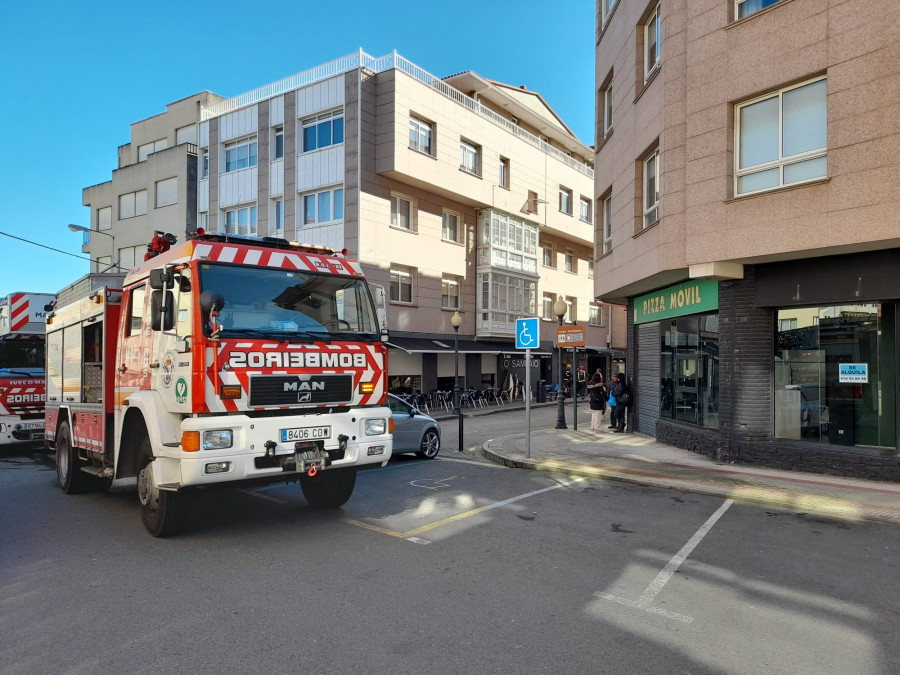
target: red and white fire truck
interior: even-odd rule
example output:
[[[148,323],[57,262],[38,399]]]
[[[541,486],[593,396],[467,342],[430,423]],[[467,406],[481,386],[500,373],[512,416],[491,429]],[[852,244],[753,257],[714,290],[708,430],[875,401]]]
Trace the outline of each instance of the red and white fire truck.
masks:
[[[117,479],[136,477],[144,524],[151,535],[164,536],[178,530],[192,488],[250,481],[299,480],[306,501],[317,507],[338,507],[350,499],[359,466],[387,463],[392,451],[391,411],[386,405],[387,359],[383,288],[368,286],[359,264],[327,249],[297,245],[283,240],[202,234],[149,259],[125,275],[93,274],[60,291],[57,306],[47,319],[47,373],[46,437],[56,452],[58,480],[65,493],[77,493]]]
[[[14,293],[0,299],[0,445],[31,443],[42,440],[44,435],[45,363],[45,339],[44,335],[46,308],[55,301],[55,294]]]

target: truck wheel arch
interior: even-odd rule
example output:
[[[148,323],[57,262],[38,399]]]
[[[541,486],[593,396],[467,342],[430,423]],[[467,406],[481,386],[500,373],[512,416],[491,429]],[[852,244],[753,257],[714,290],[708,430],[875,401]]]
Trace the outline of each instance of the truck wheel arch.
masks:
[[[135,477],[138,472],[138,456],[143,438],[149,436],[147,426],[143,416],[139,410],[129,409],[126,413],[122,426],[120,446],[116,466],[116,478]]]

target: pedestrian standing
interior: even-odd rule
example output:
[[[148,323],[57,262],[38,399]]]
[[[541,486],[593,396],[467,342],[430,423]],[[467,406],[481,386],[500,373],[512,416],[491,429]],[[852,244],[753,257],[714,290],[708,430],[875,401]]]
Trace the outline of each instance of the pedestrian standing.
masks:
[[[611,382],[609,387],[608,402],[610,409],[610,424],[607,429],[615,430],[617,427],[617,422],[618,408],[616,395],[616,391],[618,380],[618,374],[613,374],[611,377]]]
[[[591,423],[591,429],[595,431],[602,431],[602,418],[606,408],[606,403],[608,392],[604,384],[602,374],[598,368],[586,385],[589,398],[589,404],[592,412]]]
[[[613,423],[615,433],[622,433],[625,431],[627,411],[632,402],[632,392],[625,380],[625,376],[619,372],[615,377],[615,381],[611,393],[616,398],[615,419]]]

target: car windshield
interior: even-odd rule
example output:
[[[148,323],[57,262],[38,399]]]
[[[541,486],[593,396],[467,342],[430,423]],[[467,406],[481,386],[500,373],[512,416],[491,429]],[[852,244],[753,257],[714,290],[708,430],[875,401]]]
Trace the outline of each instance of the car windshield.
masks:
[[[210,291],[224,297],[224,304],[216,320],[223,333],[233,332],[250,336],[269,333],[343,337],[349,334],[354,337],[375,336],[378,332],[373,303],[364,279],[332,274],[321,274],[292,270],[202,263],[199,267],[201,291]],[[208,320],[204,315],[204,331],[208,333]]]

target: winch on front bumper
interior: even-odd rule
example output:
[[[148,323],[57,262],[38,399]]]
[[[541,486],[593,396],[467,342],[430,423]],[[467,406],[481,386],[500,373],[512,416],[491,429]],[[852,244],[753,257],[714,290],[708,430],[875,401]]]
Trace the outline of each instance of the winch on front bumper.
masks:
[[[294,443],[294,453],[276,454],[278,444],[274,441],[267,441],[264,445],[267,452],[264,456],[254,458],[255,467],[259,469],[280,467],[284,472],[307,472],[312,471],[312,476],[317,471],[330,466],[332,462],[344,459],[349,437],[341,433],[338,437],[338,448],[325,450],[323,441],[299,441]]]

